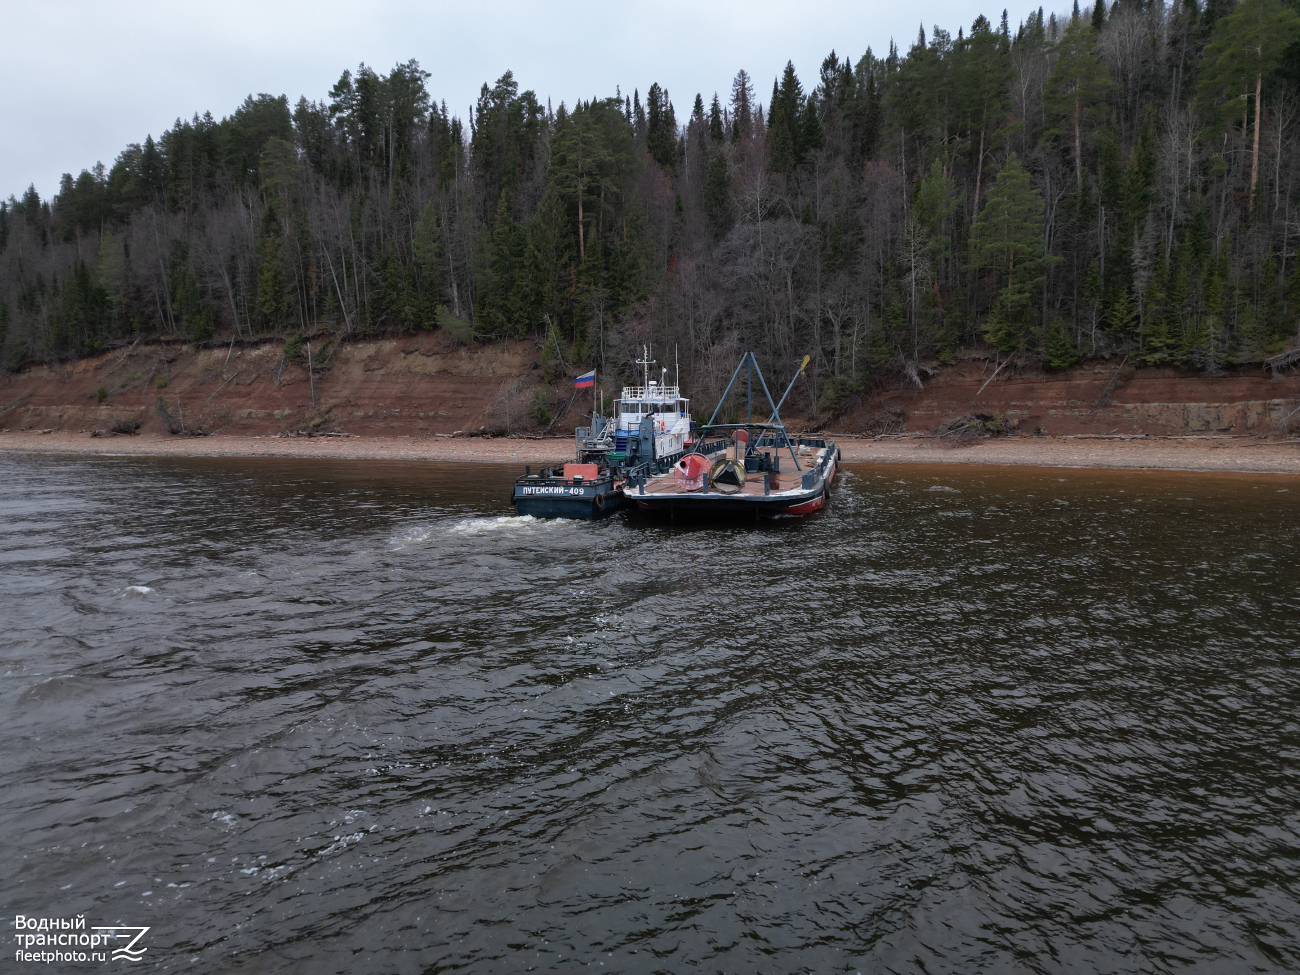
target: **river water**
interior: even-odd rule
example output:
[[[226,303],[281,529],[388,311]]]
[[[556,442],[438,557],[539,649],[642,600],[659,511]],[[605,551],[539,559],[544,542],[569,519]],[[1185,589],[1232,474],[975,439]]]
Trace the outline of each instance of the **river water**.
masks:
[[[1300,481],[1282,478],[865,466],[847,469],[824,515],[778,527],[669,525],[620,517],[598,524],[535,522],[510,516],[509,467],[341,462],[82,459],[0,457],[0,905],[13,940],[17,915],[150,927],[137,970],[284,972],[1052,972],[1297,971],[1300,962]],[[86,971],[98,965],[6,962],[7,970]]]

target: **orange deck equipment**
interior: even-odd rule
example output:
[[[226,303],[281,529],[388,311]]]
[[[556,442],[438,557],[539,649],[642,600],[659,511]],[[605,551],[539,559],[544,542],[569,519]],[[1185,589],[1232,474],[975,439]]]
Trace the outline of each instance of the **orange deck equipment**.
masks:
[[[596,479],[598,475],[598,465],[593,464],[565,463],[563,470],[563,478],[571,480],[576,476],[581,476],[584,480],[588,481]]]

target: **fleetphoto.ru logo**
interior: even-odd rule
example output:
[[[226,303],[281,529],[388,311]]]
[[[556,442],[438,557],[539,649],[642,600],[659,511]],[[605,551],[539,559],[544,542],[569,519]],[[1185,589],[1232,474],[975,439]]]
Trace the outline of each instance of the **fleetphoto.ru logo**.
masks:
[[[73,918],[40,918],[17,915],[15,921],[17,947],[14,961],[39,963],[74,962],[140,961],[148,948],[140,943],[150,926],[109,925],[87,926],[84,914]]]

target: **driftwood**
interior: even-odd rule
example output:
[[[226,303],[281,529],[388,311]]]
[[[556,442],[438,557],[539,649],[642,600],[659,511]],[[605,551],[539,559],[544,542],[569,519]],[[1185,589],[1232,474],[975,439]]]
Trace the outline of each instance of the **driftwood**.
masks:
[[[166,425],[170,434],[177,435],[183,432],[183,428],[172,415],[168,409],[163,399],[160,395],[155,404],[155,410]]]
[[[1065,435],[1059,439],[1097,439],[1120,440],[1136,440],[1149,439],[1151,435],[1145,434],[1102,434],[1086,433],[1088,434]]]
[[[889,435],[898,434],[904,431],[906,426],[906,414],[903,410],[896,408],[886,408],[882,407],[873,412],[865,421],[864,425],[869,435]]]
[[[920,389],[924,389],[923,383],[919,375],[917,364],[908,360],[904,360],[904,372],[913,383]]]
[[[29,392],[22,395],[11,401],[3,406],[0,406],[0,414],[16,406],[26,400],[30,398],[33,394]]]
[[[127,357],[140,345],[140,339],[136,338],[131,345],[121,352],[108,370],[104,373],[102,378],[111,375],[126,362]]]
[[[1265,359],[1263,365],[1269,367],[1276,378],[1283,369],[1300,363],[1300,348],[1296,348]]]
[[[1006,360],[999,364],[992,375],[985,382],[980,389],[975,395],[978,397],[996,377],[1004,367],[1014,361],[1016,357],[1012,356]]]
[[[1120,383],[1120,377],[1129,357],[1125,355],[1118,368],[1090,410],[1089,415],[1094,411],[1110,404],[1111,400],[1111,395]]]
[[[207,399],[206,403],[211,403],[212,399],[230,382],[239,376],[237,372],[224,380],[218,388]]]
[[[568,414],[581,391],[580,389],[575,389],[574,393],[566,407],[562,412],[557,412],[546,427],[543,433],[549,434],[555,423]]]
[[[1000,415],[972,413],[945,421],[935,432],[938,439],[950,438],[957,441],[978,437],[1000,436],[1009,433],[1011,428],[1007,420]]]
[[[312,430],[306,427],[301,427],[296,430],[285,430],[275,435],[276,438],[288,439],[329,437],[348,438],[357,438],[361,435],[337,431],[330,431]]]

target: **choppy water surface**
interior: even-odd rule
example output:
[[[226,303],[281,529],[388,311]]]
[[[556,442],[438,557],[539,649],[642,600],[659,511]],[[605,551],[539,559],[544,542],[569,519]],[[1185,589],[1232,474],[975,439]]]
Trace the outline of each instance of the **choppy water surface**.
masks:
[[[825,516],[778,528],[674,526],[617,518],[599,525],[518,520],[504,503],[511,468],[258,461],[182,462],[0,458],[0,913],[34,915],[151,926],[141,969],[272,972],[616,971],[645,972],[1297,971],[1300,955],[1300,482],[1284,479],[862,467],[849,470]]]

